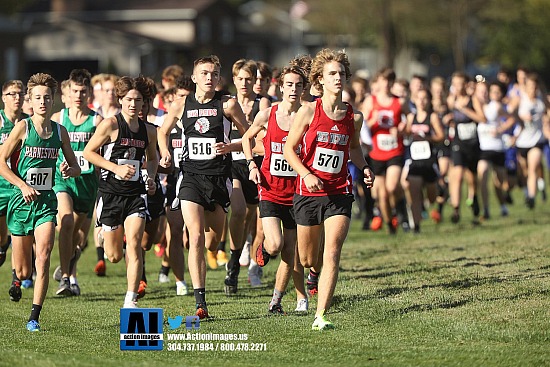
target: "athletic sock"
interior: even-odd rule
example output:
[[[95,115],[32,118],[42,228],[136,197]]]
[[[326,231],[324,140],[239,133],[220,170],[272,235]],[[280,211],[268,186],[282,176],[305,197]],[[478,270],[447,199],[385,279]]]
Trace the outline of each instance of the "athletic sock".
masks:
[[[42,307],[41,305],[32,304],[31,313],[28,321],[35,320],[38,322],[40,314]]]
[[[224,241],[220,241],[217,247],[217,251],[221,251],[225,252],[225,248],[226,242]]]
[[[171,267],[162,265],[160,271],[161,274],[168,275],[170,270],[170,268]]]
[[[205,288],[197,288],[199,289],[194,289],[194,293],[195,299],[197,304],[204,304],[206,303],[205,298]]]
[[[284,293],[276,289],[274,289],[272,299],[270,302],[270,308],[275,305],[278,304],[280,304],[281,301]]]
[[[97,257],[98,261],[104,261],[105,252],[103,247],[97,247],[96,249],[97,253]]]
[[[125,302],[124,300],[125,305],[127,303],[136,302],[138,295],[137,293],[129,291],[127,291],[125,297]]]
[[[235,267],[239,267],[240,266],[239,261],[242,251],[241,249],[237,250],[231,250],[231,255],[229,261],[227,265],[227,269],[229,270],[233,270]]]

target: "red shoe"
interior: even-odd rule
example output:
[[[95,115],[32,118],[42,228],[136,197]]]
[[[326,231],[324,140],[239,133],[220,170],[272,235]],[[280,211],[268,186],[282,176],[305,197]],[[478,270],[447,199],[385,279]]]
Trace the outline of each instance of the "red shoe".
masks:
[[[441,216],[439,212],[435,209],[433,209],[430,214],[430,216],[435,223],[440,223],[441,221]]]
[[[208,311],[206,305],[207,304],[197,304],[196,307],[196,316],[200,317],[198,318],[200,319],[204,319],[208,317]]]
[[[260,267],[264,267],[269,261],[270,257],[269,253],[266,252],[264,248],[264,243],[262,242],[258,247],[256,251],[256,262]]]
[[[166,248],[166,244],[164,243],[159,243],[154,245],[154,252],[157,257],[161,258],[164,256]]]
[[[95,272],[97,276],[105,276],[106,274],[106,265],[104,260],[99,260],[96,265],[94,269],[94,273]]]
[[[376,216],[372,219],[370,227],[372,229],[370,230],[376,231],[380,230],[382,227],[383,222],[381,217],[377,216]]]
[[[137,299],[139,299],[144,297],[146,292],[145,293],[146,286],[147,288],[147,284],[145,281],[141,280],[139,284],[138,290],[137,294],[138,293]]]

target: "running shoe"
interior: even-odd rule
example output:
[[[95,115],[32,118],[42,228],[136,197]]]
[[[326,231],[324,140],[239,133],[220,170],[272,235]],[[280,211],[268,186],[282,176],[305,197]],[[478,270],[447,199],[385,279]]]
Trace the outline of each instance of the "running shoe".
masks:
[[[279,303],[274,304],[270,305],[268,310],[269,314],[274,315],[282,315],[282,316],[286,315],[286,314],[283,309],[281,304]]]
[[[32,288],[34,284],[32,278],[31,279],[27,279],[22,281],[21,284],[21,288],[26,289]]]
[[[60,282],[62,278],[62,274],[61,267],[59,266],[57,266],[54,271],[53,275],[53,279],[58,282]]]
[[[9,289],[9,292],[10,300],[14,302],[19,302],[22,296],[21,287],[21,282],[19,281],[12,281],[12,283]]]
[[[161,258],[164,256],[166,248],[166,244],[164,243],[157,243],[159,244],[155,244],[153,248],[154,248],[154,252],[157,257]]]
[[[372,219],[370,227],[372,229],[370,230],[376,231],[380,230],[382,227],[383,222],[381,217],[380,216],[376,216]]]
[[[438,210],[434,209],[433,209],[430,214],[431,219],[436,223],[439,224],[441,221],[441,215]]]
[[[159,283],[170,283],[170,279],[168,275],[161,273],[159,273],[158,278]]]
[[[239,259],[239,262],[240,266],[249,266],[250,262],[250,252],[251,244],[247,242],[244,246],[242,250],[241,255]]]
[[[137,304],[137,301],[131,301],[129,302],[125,302],[123,306],[123,308],[139,308]]]
[[[99,260],[96,265],[94,269],[95,274],[98,276],[105,276],[106,274],[106,265],[104,260]]]
[[[237,294],[238,288],[238,278],[232,276],[228,274],[225,278],[224,282],[224,286],[225,294],[228,296],[233,296],[233,295]]]
[[[74,296],[80,296],[81,293],[80,288],[78,284],[71,284],[70,287],[71,291]]]
[[[182,284],[177,284],[176,287],[176,294],[179,296],[184,296],[188,294],[188,289],[187,285],[185,281],[183,281]]]
[[[311,297],[315,296],[318,292],[318,285],[319,277],[317,276],[313,276],[310,271],[310,274],[308,274],[307,282],[306,284],[307,290],[310,296]]]
[[[26,328],[27,330],[31,332],[37,332],[41,331],[40,324],[35,320],[31,320],[27,323]]]
[[[199,317],[201,320],[209,317],[208,311],[206,303],[202,303],[200,304],[196,304],[196,311],[195,315]]]
[[[217,260],[217,253],[214,251],[207,250],[207,262],[209,267],[213,270],[217,269],[218,265]]]
[[[228,262],[227,256],[225,251],[218,250],[216,256],[216,262],[218,266],[225,266]]]
[[[329,321],[325,319],[324,312],[322,312],[321,315],[315,317],[315,319],[312,325],[312,330],[320,331],[324,330],[333,329],[335,328],[334,324]]]
[[[256,251],[256,263],[257,263],[259,267],[264,267],[269,262],[270,258],[270,254],[266,251],[264,247],[264,243],[262,242],[258,247]]]
[[[60,280],[59,286],[56,292],[56,295],[61,296],[72,296],[73,294],[70,287],[70,283],[69,278],[64,278]]]
[[[307,298],[302,298],[304,299],[300,299],[297,303],[297,306],[295,310],[295,312],[307,312],[308,310],[309,303]]]
[[[251,287],[261,287],[262,285],[260,273],[261,268],[254,262],[251,261],[248,271],[248,279]]]
[[[143,298],[144,297],[146,292],[145,289],[147,288],[147,284],[145,281],[141,280],[140,281],[138,289],[138,294],[137,299]]]

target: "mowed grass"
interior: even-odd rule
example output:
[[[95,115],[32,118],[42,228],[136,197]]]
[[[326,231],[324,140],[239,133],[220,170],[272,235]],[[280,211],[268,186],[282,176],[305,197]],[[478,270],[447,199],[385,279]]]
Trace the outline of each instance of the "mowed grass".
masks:
[[[509,218],[498,217],[498,208],[493,208],[493,218],[477,226],[471,225],[471,212],[463,206],[461,223],[455,226],[449,222],[450,209],[446,208],[445,221],[437,226],[426,219],[419,236],[400,232],[393,238],[382,232],[360,231],[360,221],[354,221],[342,254],[340,276],[329,318],[338,328],[327,332],[312,332],[311,327],[316,301],[312,300],[309,315],[295,315],[296,295],[291,284],[282,304],[289,314],[285,317],[269,317],[267,313],[277,261],[269,264],[264,271],[265,288],[252,289],[248,286],[245,267],[241,270],[239,295],[230,299],[223,294],[224,270],[207,271],[207,298],[212,318],[199,326],[202,333],[247,333],[252,343],[267,343],[267,352],[217,352],[119,351],[119,311],[126,287],[124,264],[107,264],[107,277],[99,278],[93,272],[96,256],[93,246],[84,252],[79,265],[79,280],[83,296],[63,299],[55,297],[56,283],[52,280],[41,316],[42,333],[29,333],[25,328],[32,300],[32,290],[24,290],[20,303],[10,302],[7,292],[11,278],[9,263],[0,268],[0,365],[11,366],[255,366],[313,365],[318,366],[535,366],[550,365],[550,249],[550,204],[539,201],[534,211],[525,209],[518,190]],[[157,277],[160,261],[152,252],[147,254],[148,294],[139,303],[141,307],[162,307],[165,317],[193,315],[194,297],[176,297],[174,284],[158,284]],[[52,272],[58,262],[57,246],[52,261]],[[165,325],[165,336],[171,330]]]

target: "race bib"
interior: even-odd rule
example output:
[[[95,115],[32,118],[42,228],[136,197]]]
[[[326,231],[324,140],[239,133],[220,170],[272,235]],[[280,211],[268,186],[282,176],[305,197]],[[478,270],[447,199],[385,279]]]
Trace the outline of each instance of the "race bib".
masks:
[[[137,160],[122,159],[118,159],[117,162],[118,165],[130,165],[134,167],[135,171],[134,175],[127,181],[138,181],[139,179],[140,172],[139,168],[141,163]],[[123,178],[115,174],[115,178],[119,180],[123,180]]]
[[[32,187],[36,190],[52,190],[52,168],[29,168],[27,172],[26,181],[27,184]]]
[[[272,154],[270,164],[270,172],[272,176],[292,177],[296,177],[297,174],[284,158],[282,154]]]
[[[246,160],[246,158],[243,151],[236,152],[234,151],[230,154],[232,154],[232,160],[235,161]],[[233,139],[232,138],[231,143],[236,143],[241,141],[243,139]]]
[[[378,148],[383,151],[390,151],[398,148],[398,144],[397,139],[395,136],[388,134],[380,134],[382,135],[377,135],[377,140]]]
[[[180,161],[182,160],[183,156],[183,148],[175,148],[173,152],[173,162],[175,167],[178,168],[180,167]]]
[[[431,152],[430,143],[427,141],[414,141],[410,146],[410,151],[411,159],[416,160],[425,160],[430,158],[431,156]]]
[[[90,169],[90,164],[83,156],[83,152],[79,151],[75,151],[74,153],[77,160],[77,162],[80,168],[82,173],[87,173]]]
[[[473,123],[465,123],[457,124],[456,129],[460,140],[469,140],[475,138],[477,133],[477,124],[472,122]]]
[[[314,168],[319,171],[336,174],[340,172],[342,168],[344,159],[344,152],[325,148],[317,147],[315,153],[313,165],[313,169]]]
[[[215,158],[216,154],[214,146],[216,142],[216,138],[204,138],[194,137],[188,139],[189,158],[193,160],[209,160]]]

